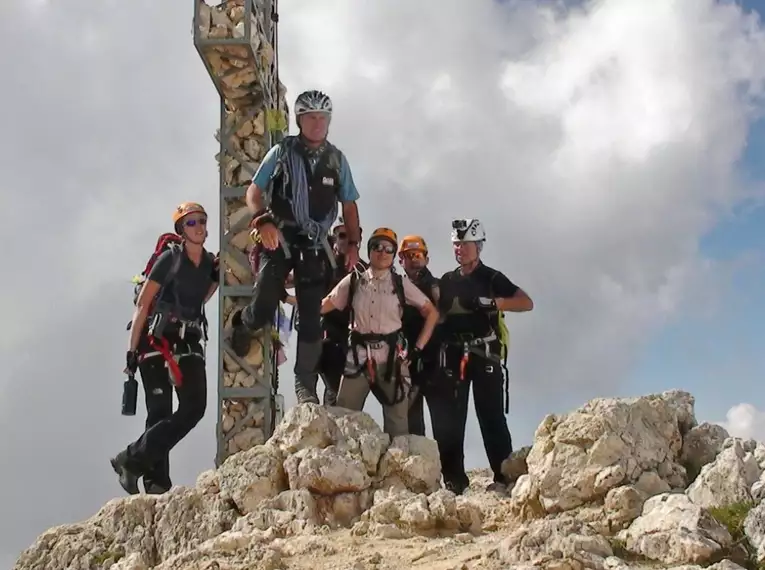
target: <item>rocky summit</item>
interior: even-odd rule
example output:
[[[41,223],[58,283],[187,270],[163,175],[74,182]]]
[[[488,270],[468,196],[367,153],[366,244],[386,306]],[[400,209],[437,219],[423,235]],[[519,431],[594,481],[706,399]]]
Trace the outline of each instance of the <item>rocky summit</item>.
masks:
[[[592,400],[570,414],[545,416],[535,432],[533,446],[516,451],[502,467],[512,484],[506,493],[486,490],[491,480],[489,472],[472,472],[470,489],[460,497],[442,488],[437,446],[429,437],[403,436],[391,440],[368,414],[307,404],[290,409],[268,442],[229,457],[218,469],[201,473],[194,487],[176,487],[164,495],[139,495],[111,500],[87,521],[55,527],[42,534],[18,559],[13,570],[399,570],[415,568],[441,570],[495,569],[608,570],[659,568],[732,570],[765,567],[765,444],[731,437],[720,425],[696,422],[693,397],[686,392],[673,391],[636,398]]]

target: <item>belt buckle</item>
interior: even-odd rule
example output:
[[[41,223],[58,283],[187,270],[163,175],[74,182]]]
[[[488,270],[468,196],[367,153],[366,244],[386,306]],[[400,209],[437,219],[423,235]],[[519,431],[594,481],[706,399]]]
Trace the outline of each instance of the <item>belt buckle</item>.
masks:
[[[372,349],[382,349],[385,343],[382,341],[373,341],[371,342],[366,343],[367,348]]]

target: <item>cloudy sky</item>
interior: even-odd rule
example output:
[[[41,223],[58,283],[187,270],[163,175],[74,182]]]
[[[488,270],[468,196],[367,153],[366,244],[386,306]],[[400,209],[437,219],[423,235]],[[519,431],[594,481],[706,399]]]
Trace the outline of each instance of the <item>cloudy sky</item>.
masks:
[[[695,393],[699,419],[725,423],[736,435],[765,437],[765,404],[760,387],[765,365],[758,351],[765,331],[765,304],[761,301],[765,215],[761,208],[765,130],[759,123],[765,86],[765,32],[751,2],[742,7],[700,0],[647,4],[637,0],[580,1],[555,11],[542,3],[440,0],[361,3],[350,0],[281,1],[280,56],[290,101],[304,88],[322,88],[332,96],[336,108],[330,139],[348,155],[361,195],[362,226],[392,225],[400,234],[421,233],[431,243],[434,273],[452,268],[448,226],[452,217],[479,217],[489,233],[484,259],[526,289],[536,302],[535,312],[510,316],[512,408],[508,421],[518,446],[527,444],[544,413],[567,411],[594,396],[635,395],[676,387]],[[88,517],[107,500],[121,494],[107,459],[140,433],[143,419],[120,417],[119,404],[133,276],[140,269],[178,201],[199,200],[217,212],[217,95],[191,42],[192,2],[38,0],[1,4],[0,14],[3,84],[0,118],[1,235],[6,246],[0,329],[0,431],[1,566],[5,567],[47,527]],[[212,375],[208,416],[171,455],[175,483],[190,484],[214,459],[215,392]],[[468,440],[470,466],[486,463],[475,420],[471,415]],[[294,401],[289,378],[282,381],[288,405]],[[379,405],[368,406],[379,419]]]

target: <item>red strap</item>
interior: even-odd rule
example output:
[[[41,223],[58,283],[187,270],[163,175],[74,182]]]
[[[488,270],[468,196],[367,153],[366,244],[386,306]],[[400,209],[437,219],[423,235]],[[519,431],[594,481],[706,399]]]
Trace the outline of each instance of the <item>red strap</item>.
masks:
[[[176,387],[180,387],[182,384],[182,374],[179,365],[175,360],[169,346],[167,339],[162,338],[158,341],[155,337],[150,335],[148,338],[150,346],[161,354],[167,363],[171,377],[171,380]]]

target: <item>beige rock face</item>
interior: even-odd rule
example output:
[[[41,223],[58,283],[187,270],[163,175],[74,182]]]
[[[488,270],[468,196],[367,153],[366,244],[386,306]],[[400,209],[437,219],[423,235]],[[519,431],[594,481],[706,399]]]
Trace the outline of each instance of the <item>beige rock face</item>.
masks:
[[[539,567],[576,568],[594,568],[603,567],[605,559],[614,553],[607,539],[595,532],[592,527],[569,516],[564,515],[556,518],[536,520],[518,529],[502,542],[499,548],[499,558],[510,564],[524,563]]]
[[[668,493],[649,498],[643,507],[642,514],[619,536],[625,540],[627,549],[636,554],[668,564],[689,564],[709,562],[714,556],[733,543],[732,538],[727,529],[715,520],[699,506],[692,503],[686,494],[678,493]]]
[[[724,442],[729,436],[726,430],[720,425],[704,422],[690,430],[684,437],[681,455],[681,461],[688,471],[695,477],[704,465],[711,463],[722,449]]]
[[[224,197],[222,206],[223,240],[220,253],[225,285],[251,287],[254,281],[248,257],[252,248],[248,225],[251,217],[244,201],[244,192],[263,157],[270,147],[269,131],[280,131],[286,134],[286,126],[267,124],[268,109],[278,109],[286,113],[287,107],[283,85],[279,84],[273,70],[274,50],[270,42],[270,14],[264,14],[257,3],[247,22],[244,0],[233,0],[214,6],[199,1],[195,28],[199,38],[209,43],[200,46],[201,55],[223,97],[225,111],[222,123],[215,136],[221,145],[221,151],[216,155],[222,174],[223,185],[239,189],[238,196]],[[262,401],[244,397],[237,400],[223,400],[219,428],[227,439],[222,458],[261,444],[269,434],[265,433],[265,407]],[[268,359],[270,339],[262,336],[252,342],[249,354],[241,361],[229,353],[223,356],[223,383],[225,387],[244,389],[263,385],[270,388],[271,379],[265,373],[263,360]],[[225,297],[222,318],[224,322],[224,337],[229,338],[234,311],[245,305],[249,297]]]
[[[712,462],[703,466],[698,477],[685,492],[695,504],[706,508],[719,507],[740,502],[747,502],[752,500],[752,488],[759,481],[762,471],[755,456],[756,442],[749,442],[736,438],[728,438],[724,442],[722,451],[716,456]]]
[[[328,410],[320,405],[304,404],[289,410],[270,441],[230,456],[218,469],[202,473],[194,488],[177,487],[163,496],[141,495],[110,501],[87,522],[57,527],[46,532],[19,558],[14,570],[69,568],[94,568],[108,559],[125,567],[182,568],[204,556],[265,542],[272,538],[319,532],[321,528],[352,527],[371,506],[390,500],[402,504],[412,495],[424,501],[430,522],[421,519],[421,513],[404,506],[397,521],[417,529],[436,530],[440,519],[450,529],[480,530],[480,510],[446,491],[436,498],[432,493],[439,487],[434,477],[440,468],[434,442],[425,438],[397,438],[393,445],[379,447],[385,439],[368,414]],[[246,564],[270,556],[267,546],[249,553]],[[388,485],[392,475],[403,486],[395,488]],[[379,466],[370,461],[377,453]],[[432,496],[433,514],[427,507]]]
[[[690,394],[674,393],[631,399],[616,399],[604,398],[592,400],[574,412],[560,417],[548,415],[536,430],[534,444],[526,459],[529,475],[521,475],[513,496],[528,513],[541,512],[553,513],[570,510],[590,502],[601,499],[613,488],[638,482],[646,472],[654,473],[671,488],[685,488],[685,470],[679,463],[682,442],[681,427],[689,430],[695,420],[688,409]]]
[[[417,569],[456,570],[540,569],[545,570],[644,570],[648,568],[739,570],[740,552],[726,528],[714,520],[705,507],[754,497],[765,460],[765,445],[732,437],[716,443],[717,430],[695,425],[690,396],[677,391],[635,399],[593,401],[563,417],[543,420],[527,459],[528,473],[523,473],[522,452],[507,462],[518,476],[510,494],[485,490],[492,477],[474,474],[467,493],[459,497],[440,487],[438,451],[434,441],[420,436],[397,437],[391,441],[368,414],[306,403],[289,410],[269,441],[234,454],[220,468],[200,473],[194,488],[179,487],[162,496],[142,495],[112,500],[89,520],[48,530],[20,556],[13,570],[61,569],[74,570],[314,570],[320,568],[379,570]],[[748,514],[743,528],[758,558],[765,561],[765,511],[760,503]],[[688,457],[704,458],[700,474],[687,490],[676,479]],[[561,476],[556,488],[549,480],[553,471]]]

